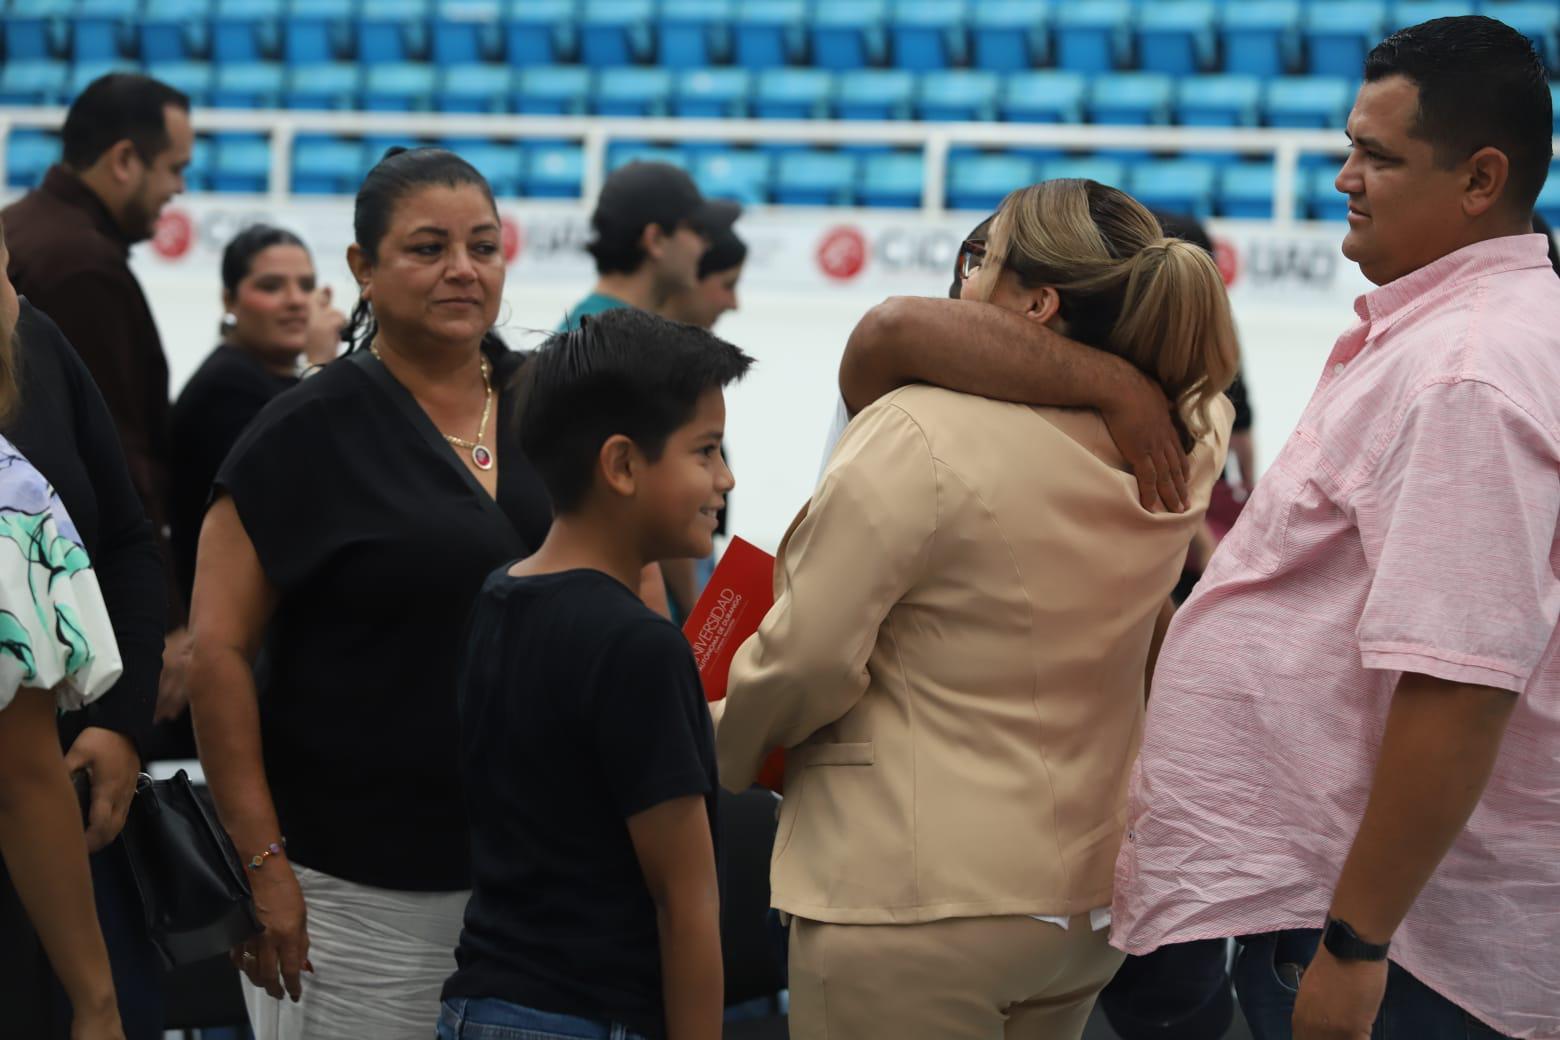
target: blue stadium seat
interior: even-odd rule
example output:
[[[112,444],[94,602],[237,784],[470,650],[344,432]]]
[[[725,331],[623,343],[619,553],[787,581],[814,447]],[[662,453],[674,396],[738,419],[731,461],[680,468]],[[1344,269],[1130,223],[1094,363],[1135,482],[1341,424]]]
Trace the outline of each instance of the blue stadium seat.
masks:
[[[363,108],[372,111],[425,111],[433,109],[439,69],[429,63],[395,63],[371,64],[365,68],[363,91]]]
[[[805,32],[807,8],[805,0],[743,0],[734,18],[734,62],[739,66],[754,70],[783,67],[799,57],[805,48]]]
[[[211,46],[212,60],[218,64],[267,60],[276,54],[279,48],[283,7],[282,0],[217,0],[212,19]],[[214,179],[224,179],[229,176],[219,168],[214,174]]]
[[[1018,72],[1042,65],[1049,59],[1048,30],[1051,9],[1049,0],[1006,0],[1002,3],[978,2],[974,6],[972,21],[973,64],[976,68],[996,72]]]
[[[1557,36],[1560,32],[1560,7],[1553,2],[1497,2],[1489,0],[1483,4],[1481,13],[1501,21],[1531,38],[1540,55],[1552,70],[1560,66],[1560,48],[1557,44]]]
[[[57,135],[35,130],[14,130],[6,140],[6,178],[8,187],[25,190],[33,188],[40,182],[50,166],[59,161],[61,156],[61,144]]]
[[[849,153],[809,150],[784,153],[778,159],[773,188],[774,199],[779,204],[828,206],[833,205],[849,205],[853,204],[857,171],[856,158]]]
[[[695,157],[692,174],[701,191],[706,197],[731,199],[746,205],[761,204],[768,201],[772,158],[760,150],[734,150],[702,152]]]
[[[579,145],[529,145],[523,175],[523,191],[526,196],[575,198],[581,194],[584,168],[583,150]]]
[[[71,67],[66,86],[66,102],[72,100],[96,80],[108,74],[138,71],[131,62],[124,60],[108,61],[78,63]]]
[[[500,0],[438,0],[433,12],[429,34],[431,60],[442,66],[469,65],[500,57],[503,44]]]
[[[336,62],[293,68],[289,71],[285,103],[288,108],[329,110],[352,109],[357,107],[362,83],[362,69],[355,64]]]
[[[215,107],[249,109],[282,108],[285,85],[285,66],[278,63],[234,63],[215,66],[215,78],[211,101]]]
[[[994,119],[1001,82],[997,74],[984,70],[954,69],[924,74],[920,79],[917,103],[918,118],[931,121],[984,121]]]
[[[1055,71],[1037,71],[1013,74],[1007,78],[1001,104],[1002,118],[1009,121],[1049,123],[1083,123],[1083,107],[1087,82],[1085,77],[1078,73]]]
[[[442,67],[435,103],[438,110],[446,112],[482,113],[501,113],[507,110],[513,87],[514,72],[507,64],[455,64]]]
[[[1084,158],[1058,159],[1042,162],[1040,169],[1040,180],[1069,179],[1084,179],[1119,188],[1125,183],[1125,164],[1120,160],[1103,156]]]
[[[896,0],[891,17],[891,37],[893,64],[898,68],[916,71],[928,71],[965,64],[968,52],[965,24],[969,5],[963,0]]]
[[[514,103],[514,111],[525,114],[575,115],[584,114],[588,107],[592,82],[592,72],[582,66],[524,66],[516,75]]]
[[[1265,109],[1268,126],[1289,128],[1327,128],[1344,126],[1355,91],[1355,82],[1347,79],[1328,77],[1285,77],[1268,82]]]
[[[283,27],[283,54],[287,63],[294,66],[336,61],[350,56],[355,43],[354,0],[288,0],[288,10]]]
[[[863,156],[856,195],[858,203],[866,207],[915,208],[921,206],[924,181],[924,160],[919,152],[892,152]]]
[[[1297,0],[1243,0],[1224,9],[1221,32],[1224,43],[1224,72],[1270,77],[1282,75],[1296,64],[1301,7]]]
[[[651,22],[653,14],[653,0],[584,0],[580,31],[580,54],[582,62],[594,68],[628,65],[647,58],[651,50]]]
[[[13,0],[0,23],[4,33],[6,64],[19,61],[40,61],[64,55],[68,33],[67,19],[74,9],[73,0]]]
[[[1345,220],[1347,215],[1348,198],[1337,190],[1335,184],[1337,169],[1331,166],[1301,172],[1300,197],[1312,220]]]
[[[1552,101],[1552,110],[1554,133],[1560,137],[1560,84],[1556,84],[1552,82],[1550,86]]]
[[[1058,67],[1068,70],[1089,73],[1107,72],[1123,65],[1132,13],[1131,0],[1068,0],[1057,9],[1055,18]]]
[[[761,118],[796,119],[826,118],[833,97],[835,83],[833,73],[819,69],[769,69],[760,73],[757,80],[752,106],[754,115]]]
[[[25,106],[59,104],[66,94],[70,66],[60,61],[49,59],[36,59],[0,62],[0,104]]]
[[[1177,82],[1176,120],[1183,126],[1256,126],[1260,121],[1261,81],[1255,77],[1240,75],[1191,76]]]
[[[672,89],[672,71],[659,67],[604,68],[599,74],[595,93],[594,108],[597,113],[605,116],[638,117],[665,115]]]
[[[494,194],[500,198],[520,195],[524,181],[526,153],[523,144],[515,141],[501,142],[478,140],[444,142],[446,146],[471,163],[488,182]]]
[[[207,106],[210,102],[215,81],[213,67],[205,62],[150,63],[145,67],[146,74],[171,86],[187,95],[194,106]]]
[[[256,135],[224,135],[216,140],[211,175],[211,184],[214,191],[256,193],[265,191],[268,183],[271,162],[269,145],[265,137]]]
[[[1221,215],[1229,218],[1270,219],[1273,213],[1274,171],[1271,162],[1254,163],[1244,162],[1224,167],[1221,171],[1218,196],[1218,207]]]
[[[998,207],[1007,194],[1034,182],[1034,164],[1030,159],[1008,154],[950,154],[947,181],[947,204],[951,209],[990,212]]]
[[[656,32],[657,39],[658,65],[678,69],[696,69],[711,66],[716,56],[724,56],[730,53],[730,25],[732,17],[732,0],[664,0]]]
[[[1129,167],[1126,190],[1146,206],[1161,211],[1195,216],[1200,220],[1212,216],[1217,166],[1211,163],[1190,159],[1143,160]]]
[[[886,50],[887,0],[829,0],[815,8],[810,24],[813,65],[838,72],[882,64]]]
[[[1157,73],[1120,73],[1097,76],[1093,81],[1090,103],[1093,122],[1110,125],[1157,125],[1169,122],[1174,81],[1171,77]]]
[[[212,11],[212,0],[149,0],[137,26],[142,61],[147,63],[178,62],[205,55],[209,50],[208,25]]]
[[[72,19],[72,57],[76,62],[91,61],[114,61],[124,56],[132,22],[139,14],[139,0],[78,0]]]
[[[519,68],[564,62],[571,55],[563,26],[572,26],[576,8],[574,0],[517,0],[503,18],[506,59],[512,67]]]
[[[844,73],[840,76],[836,112],[839,118],[863,120],[893,120],[909,118],[915,86],[915,75],[908,71],[899,69],[870,69]]]
[[[429,0],[371,0],[363,8],[356,26],[357,52],[358,60],[364,64],[393,64],[419,60],[427,53],[428,26],[431,13]]]
[[[1389,7],[1387,30],[1391,31],[1443,17],[1452,17],[1477,13],[1478,3],[1474,0],[1398,0]]]
[[[1159,0],[1141,7],[1137,32],[1139,63],[1144,70],[1180,76],[1193,75],[1214,65],[1216,54],[1216,38],[1214,32],[1218,10],[1212,0]]]
[[[1311,0],[1305,12],[1303,31],[1308,50],[1307,66],[1310,74],[1359,78],[1363,75],[1365,55],[1384,37],[1387,14],[1385,3],[1365,0]]]
[[[746,114],[752,77],[746,69],[730,68],[708,68],[681,73],[674,87],[673,110],[677,116],[703,118],[737,118]]]
[[[1547,180],[1536,201],[1535,210],[1553,227],[1560,227],[1560,170],[1552,165]]]
[[[292,161],[292,191],[299,194],[348,194],[355,193],[370,165],[362,140],[330,137],[301,137],[295,140]]]
[[[211,191],[211,176],[214,164],[215,143],[211,137],[204,135],[197,135],[193,141],[191,160],[183,172],[187,191]]]

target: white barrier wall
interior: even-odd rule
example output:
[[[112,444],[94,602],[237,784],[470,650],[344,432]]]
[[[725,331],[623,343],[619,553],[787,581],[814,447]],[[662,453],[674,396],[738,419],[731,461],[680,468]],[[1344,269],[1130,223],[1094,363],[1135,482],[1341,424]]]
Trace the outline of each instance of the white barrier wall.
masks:
[[[717,331],[759,359],[753,374],[729,395],[728,442],[738,482],[731,512],[733,531],[771,550],[811,491],[835,401],[834,376],[841,349],[857,317],[888,294],[946,294],[957,244],[983,214],[923,215],[917,212],[783,209],[752,210],[736,228],[751,250],[740,293],[741,309],[723,319]],[[1344,225],[1292,225],[1284,229],[1265,222],[1213,222],[1243,342],[1246,376],[1255,410],[1259,466],[1276,451],[1298,418],[1336,336],[1353,320],[1352,300],[1370,286],[1337,251]],[[135,249],[133,264],[147,291],[170,359],[175,393],[214,344],[221,312],[219,267],[222,247],[240,228],[262,220],[292,229],[311,245],[323,283],[331,285],[345,311],[356,295],[344,258],[351,235],[351,200],[296,201],[280,206],[268,199],[208,196],[180,198],[166,211],[157,239]],[[515,346],[535,345],[531,330],[550,330],[595,281],[590,257],[581,249],[588,236],[588,213],[577,204],[501,203],[509,270],[500,329]]]

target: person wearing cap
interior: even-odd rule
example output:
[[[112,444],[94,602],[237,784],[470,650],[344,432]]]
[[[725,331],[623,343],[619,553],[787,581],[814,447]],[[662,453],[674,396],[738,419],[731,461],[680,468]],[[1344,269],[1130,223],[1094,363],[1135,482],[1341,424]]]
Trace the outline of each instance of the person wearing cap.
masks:
[[[631,162],[611,173],[602,189],[592,218],[593,238],[588,247],[597,265],[598,279],[593,291],[570,310],[559,330],[577,329],[582,318],[621,307],[633,307],[663,315],[668,299],[678,292],[693,289],[699,280],[698,266],[708,244],[704,228],[715,221],[710,207],[686,172],[669,164],[657,162]]]
[[[735,234],[733,226],[743,210],[736,202],[715,199],[707,205],[704,228],[709,244],[698,265],[695,286],[674,292],[666,302],[662,313],[666,317],[710,330],[722,315],[738,308],[736,292],[747,256],[748,248],[745,242]]]

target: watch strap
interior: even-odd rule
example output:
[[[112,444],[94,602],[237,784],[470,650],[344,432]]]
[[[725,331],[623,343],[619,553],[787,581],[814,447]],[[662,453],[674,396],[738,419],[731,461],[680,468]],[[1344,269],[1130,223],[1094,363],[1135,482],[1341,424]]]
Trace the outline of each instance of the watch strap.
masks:
[[[1354,961],[1379,962],[1387,958],[1391,942],[1378,944],[1370,943],[1360,938],[1350,925],[1341,919],[1329,917],[1323,935],[1323,945],[1339,961]]]

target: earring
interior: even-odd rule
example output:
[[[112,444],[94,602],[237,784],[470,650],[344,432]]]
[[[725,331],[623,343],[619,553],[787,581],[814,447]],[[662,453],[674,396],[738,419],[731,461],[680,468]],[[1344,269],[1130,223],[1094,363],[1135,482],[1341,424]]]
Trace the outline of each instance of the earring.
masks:
[[[224,313],[219,327],[225,332],[230,332],[236,328],[237,320],[235,315],[231,311]]]

